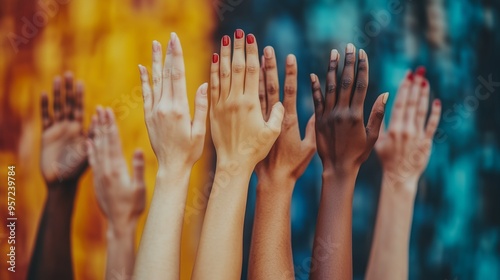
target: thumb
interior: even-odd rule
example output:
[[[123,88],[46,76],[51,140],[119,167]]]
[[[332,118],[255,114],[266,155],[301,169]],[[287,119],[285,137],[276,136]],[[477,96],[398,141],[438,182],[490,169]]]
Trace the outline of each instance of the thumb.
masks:
[[[382,123],[384,118],[385,112],[385,106],[389,96],[389,92],[379,95],[374,104],[370,115],[366,129],[367,137],[367,146],[370,151],[378,139],[378,138]]]
[[[206,132],[206,120],[208,108],[208,101],[207,92],[208,84],[204,83],[198,88],[195,99],[195,111],[193,120],[192,125],[192,135],[198,137],[204,137]]]
[[[145,185],[144,180],[144,165],[145,167],[144,160],[144,156],[143,152],[139,149],[137,149],[134,153],[132,161],[133,170],[132,171],[132,182],[134,186],[143,186]]]
[[[267,122],[267,126],[274,132],[278,135],[281,131],[282,123],[284,116],[284,108],[281,102],[278,102],[273,105],[272,110],[270,114],[269,119]]]
[[[306,142],[311,144],[315,146],[316,144],[315,122],[315,115],[313,114],[310,118],[307,124],[305,134],[304,142]]]

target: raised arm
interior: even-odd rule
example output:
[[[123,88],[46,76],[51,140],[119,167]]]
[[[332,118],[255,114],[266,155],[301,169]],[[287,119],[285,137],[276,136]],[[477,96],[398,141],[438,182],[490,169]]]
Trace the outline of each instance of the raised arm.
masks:
[[[94,183],[94,188],[97,200],[101,210],[108,220],[107,239],[107,252],[106,279],[112,279],[118,274],[132,275],[135,261],[135,236],[138,218],[143,212],[145,205],[144,160],[142,151],[136,151],[132,160],[133,170],[131,178],[129,174],[126,161],[122,153],[118,130],[112,110],[98,107],[97,112],[92,119],[92,130],[94,137],[87,143],[90,165],[93,171]]]
[[[323,96],[318,78],[315,74],[311,74],[312,92],[315,106],[316,128],[316,136],[318,152],[323,164],[323,183],[319,210],[313,249],[313,254],[311,268],[311,279],[352,279],[352,202],[355,182],[360,166],[368,157],[378,137],[379,130],[384,114],[388,93],[380,95],[375,102],[366,128],[364,124],[363,109],[369,79],[368,58],[364,51],[360,49],[356,72],[356,50],[352,44],[347,44],[344,69],[339,84],[336,78],[340,56],[337,50],[331,51],[326,84],[326,97]]]
[[[48,95],[42,92],[41,100],[42,126],[43,124],[40,164],[41,172],[48,189],[48,193],[41,221],[39,227],[28,273],[28,279],[73,279],[71,248],[71,221],[76,191],[79,179],[87,167],[87,153],[85,148],[86,136],[83,130],[83,87],[81,83],[77,84],[75,92],[73,85],[73,77],[71,73],[67,73],[64,78],[65,84],[59,76],[54,79],[53,109],[50,114]]]
[[[182,47],[176,34],[172,32],[164,64],[162,68],[162,48],[159,42],[153,41],[152,89],[149,80],[148,70],[143,66],[139,66],[141,75],[144,104],[145,118],[150,141],[158,162],[158,169],[153,197],[138,253],[134,274],[137,279],[179,279],[180,271],[180,250],[181,236],[189,179],[193,164],[201,157],[206,129],[206,118],[208,106],[207,95],[207,84],[200,85],[196,94],[194,119],[191,120],[188,103]]]
[[[381,161],[383,168],[383,177],[376,225],[366,277],[367,280],[381,279],[385,280],[408,279],[408,269],[409,243],[414,202],[419,178],[428,164],[432,145],[432,140],[440,119],[441,105],[439,99],[433,102],[430,116],[426,125],[426,120],[429,103],[429,95],[430,87],[424,76],[425,68],[419,68],[415,75],[410,72],[400,86],[392,113],[388,132],[382,127],[375,149]]]
[[[258,177],[257,197],[249,264],[249,279],[288,279],[294,277],[294,273],[291,242],[291,231],[290,210],[292,195],[296,180],[302,175],[314,154],[316,150],[314,127],[314,115],[308,122],[305,139],[301,141],[296,108],[297,84],[297,66],[295,56],[289,55],[286,60],[285,72],[286,72],[283,101],[285,112],[281,133],[267,157],[257,165],[255,169]],[[270,108],[279,101],[279,82],[274,51],[272,47],[265,47],[259,91],[263,116],[267,120],[270,114]]]
[[[254,35],[250,34],[245,38],[243,30],[236,30],[235,35],[234,49],[231,69],[231,45],[229,36],[223,36],[220,59],[217,53],[213,55],[211,74],[211,107],[210,112],[212,136],[217,155],[217,161],[216,172],[204,220],[199,247],[193,273],[193,279],[239,279],[241,275],[244,215],[250,176],[256,164],[265,158],[279,134],[281,130],[284,109],[281,103],[276,103],[271,111],[269,121],[265,122],[260,109],[258,89],[259,85],[259,61],[257,44]]]

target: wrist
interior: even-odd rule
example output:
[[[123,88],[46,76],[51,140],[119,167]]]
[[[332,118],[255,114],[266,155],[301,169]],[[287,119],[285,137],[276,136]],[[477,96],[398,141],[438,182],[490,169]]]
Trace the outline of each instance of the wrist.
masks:
[[[296,180],[291,176],[275,174],[263,174],[261,173],[257,175],[258,178],[257,195],[261,194],[266,195],[277,195],[282,194],[287,196],[292,194],[295,186]]]
[[[388,173],[384,171],[382,181],[382,189],[386,194],[391,196],[395,196],[406,201],[410,200],[413,201],[416,195],[418,186],[419,177],[415,176],[407,177],[403,178],[398,176],[394,176],[394,173]]]
[[[137,226],[137,219],[130,220],[132,221],[121,223],[114,223],[110,222],[108,225],[106,236],[108,240],[108,241],[113,240],[128,238],[133,238],[135,237],[135,233]]]

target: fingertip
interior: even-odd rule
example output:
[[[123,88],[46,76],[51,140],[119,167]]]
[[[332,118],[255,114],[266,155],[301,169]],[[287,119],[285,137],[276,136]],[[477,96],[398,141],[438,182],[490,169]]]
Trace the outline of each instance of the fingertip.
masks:
[[[312,83],[315,83],[317,80],[316,75],[313,73],[310,74],[310,79]]]
[[[296,62],[296,58],[295,55],[291,54],[289,54],[286,59],[286,62],[287,66],[294,66]]]

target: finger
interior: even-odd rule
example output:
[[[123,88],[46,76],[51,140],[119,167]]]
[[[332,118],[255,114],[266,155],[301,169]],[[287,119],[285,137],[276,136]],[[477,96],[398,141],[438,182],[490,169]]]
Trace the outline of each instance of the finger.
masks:
[[[136,149],[133,156],[132,163],[133,167],[132,176],[132,181],[134,182],[136,186],[144,186],[145,184],[144,176],[145,172],[144,173],[145,167],[144,155],[143,153],[140,149]]]
[[[95,149],[93,145],[93,141],[87,138],[86,145],[88,156],[89,165],[94,168],[96,164],[95,153]]]
[[[316,119],[314,113],[310,118],[307,124],[305,133],[305,137],[303,141],[307,143],[315,146],[316,144],[315,125]]]
[[[206,121],[208,109],[208,105],[207,92],[208,84],[204,83],[198,88],[195,99],[195,109],[193,121],[192,126],[192,138],[196,138],[198,137],[202,139],[205,137],[206,129]]]
[[[106,108],[105,113],[107,125],[109,129],[109,133],[107,138],[108,146],[111,155],[115,158],[121,156],[122,156],[121,145],[121,143],[118,128],[116,124],[115,117],[115,116],[111,108]]]
[[[171,37],[167,45],[165,59],[164,57],[162,72],[162,81],[161,92],[159,98],[154,101],[154,104],[158,104],[163,97],[165,97],[165,102],[167,102],[173,98],[172,75],[173,75],[172,71],[173,71],[172,67],[174,62],[173,53],[173,33],[171,33]],[[155,97],[156,99],[156,94]]]
[[[233,57],[232,62],[230,94],[243,94],[245,79],[245,71],[246,67],[245,56],[245,44],[244,33],[242,29],[237,29],[234,34]]]
[[[267,106],[267,101],[265,85],[265,74],[264,69],[265,65],[264,61],[264,56],[262,56],[261,59],[261,66],[259,70],[260,74],[259,75],[259,97],[261,108],[262,114],[265,121],[269,120],[268,119]]]
[[[266,86],[267,106],[272,107],[275,103],[279,102],[279,86],[278,71],[277,69],[275,53],[273,47],[267,46],[264,50],[265,64]]]
[[[43,92],[40,99],[41,103],[42,124],[42,129],[44,130],[51,126],[52,122],[49,111],[49,103],[47,93]]]
[[[226,35],[222,37],[220,56],[220,100],[226,100],[229,95],[231,84],[231,41],[229,36]]]
[[[214,106],[218,103],[219,99],[220,91],[219,70],[219,55],[215,53],[214,53],[212,57],[211,72],[210,76],[211,88],[211,106]]]
[[[281,131],[282,122],[284,117],[284,108],[281,102],[278,102],[273,105],[270,115],[269,119],[267,122],[267,126],[278,135]]]
[[[101,157],[103,160],[103,165],[106,167],[110,167],[109,164],[108,160],[110,157],[110,141],[111,133],[110,120],[108,115],[107,114],[106,109],[101,109],[100,112],[100,118],[102,133],[101,149],[100,152],[102,156]]]
[[[356,54],[356,50],[353,44],[349,43],[346,48],[346,51],[344,67],[341,77],[341,86],[337,106],[341,106],[343,108],[348,108],[350,105],[352,92],[353,90],[353,86],[355,75]]]
[[[246,38],[246,65],[245,88],[244,93],[248,95],[253,98],[257,98],[259,89],[259,64],[260,66],[259,59],[258,48],[256,40],[254,34],[249,34]]]
[[[64,116],[63,113],[63,109],[61,92],[62,82],[60,77],[55,77],[53,83],[53,90],[54,96],[53,107],[54,119],[56,122],[62,120]]]
[[[392,111],[389,126],[389,131],[401,131],[403,127],[404,112],[406,108],[406,100],[407,100],[410,88],[414,80],[414,74],[409,71],[400,86],[398,90],[397,94]]]
[[[75,102],[73,112],[73,116],[75,120],[81,123],[83,122],[84,107],[84,103],[83,98],[84,100],[84,86],[82,82],[78,81],[76,84]]]
[[[91,119],[91,122],[88,131],[88,138],[90,139],[94,139],[96,137],[97,121],[97,115],[93,115]]]
[[[368,121],[366,129],[367,137],[367,150],[371,150],[378,138],[380,130],[383,120],[385,112],[385,106],[389,97],[389,93],[386,93],[379,95],[374,104],[370,115]]]
[[[408,96],[406,102],[405,111],[403,120],[403,124],[406,129],[415,129],[415,125],[416,121],[415,122],[417,107],[418,99],[420,94],[421,84],[424,78],[422,75],[422,67],[417,68],[417,75],[415,75],[413,84],[410,87]]]
[[[143,101],[144,111],[147,112],[151,110],[152,109],[153,101],[153,96],[151,87],[149,81],[149,75],[147,70],[145,66],[139,65],[140,76],[141,80],[142,89]]]
[[[335,105],[337,97],[337,72],[339,61],[340,56],[337,50],[335,49],[331,51],[330,56],[329,67],[328,67],[326,87],[325,91],[326,107],[325,112],[328,113],[332,111]]]
[[[189,106],[188,102],[186,85],[185,72],[185,67],[182,48],[180,41],[176,33],[172,32],[170,42],[173,54],[173,61],[171,78],[172,82],[173,94],[174,102],[174,106],[182,106],[187,113],[189,110]]]
[[[73,89],[73,74],[70,72],[66,72],[64,76],[65,84],[65,95],[66,101],[65,99],[64,113],[64,117],[71,120],[73,119],[73,115],[74,99],[75,99]]]
[[[439,124],[440,119],[441,115],[442,106],[440,100],[436,99],[433,103],[431,112],[426,128],[426,136],[429,140],[433,138]]]
[[[158,41],[154,40],[152,48],[152,69],[153,91],[153,104],[157,104],[161,98],[162,90],[162,63],[161,65],[162,57],[162,46]]]
[[[418,133],[423,133],[425,129],[425,122],[427,115],[429,104],[429,95],[430,87],[428,86],[428,82],[425,78],[421,83],[420,87],[420,91],[418,99],[417,111],[415,120],[415,124]]]
[[[352,99],[351,108],[355,114],[359,116],[363,116],[363,112],[365,99],[367,91],[369,80],[369,67],[368,56],[364,50],[359,50],[359,56],[357,68],[357,72],[356,81],[353,98]]]
[[[297,91],[297,68],[296,57],[291,54],[286,57],[285,76],[284,89],[283,106],[284,104],[286,114],[297,115],[296,105]]]
[[[315,115],[316,121],[321,119],[323,115],[324,109],[324,99],[321,90],[320,82],[316,74],[310,74],[311,83],[312,95],[314,105],[315,109]]]

